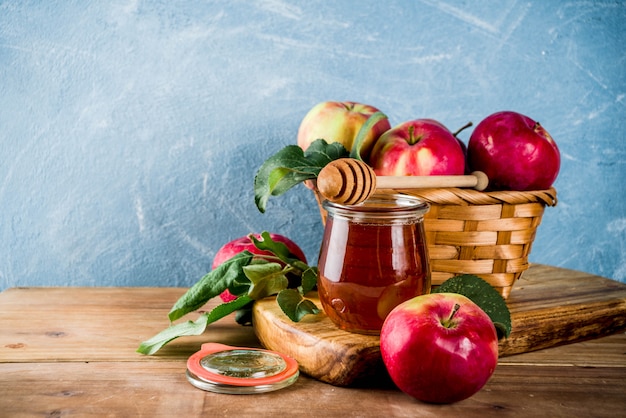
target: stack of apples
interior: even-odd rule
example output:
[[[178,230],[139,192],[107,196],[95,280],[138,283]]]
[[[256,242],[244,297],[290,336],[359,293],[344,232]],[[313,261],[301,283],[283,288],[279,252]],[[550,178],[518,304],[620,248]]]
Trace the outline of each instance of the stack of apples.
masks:
[[[386,116],[375,123],[367,134],[357,155],[372,167],[378,176],[391,176],[460,175],[475,171],[483,171],[489,178],[488,190],[530,191],[550,189],[556,179],[560,168],[560,153],[555,141],[539,123],[529,117],[514,111],[501,111],[485,117],[472,132],[467,145],[439,121],[424,118],[407,121],[392,128]],[[437,403],[453,403],[468,398],[480,390],[494,373],[498,358],[498,339],[493,324],[485,312],[471,300],[458,294],[446,293],[434,293],[416,297],[396,307],[386,319],[380,334],[381,355],[391,378],[402,391],[424,402]],[[302,120],[298,133],[297,143],[304,150],[317,139],[340,143],[350,152],[358,133],[367,120],[380,111],[376,107],[360,103],[327,101],[314,106]]]
[[[460,175],[474,171],[483,171],[489,177],[489,190],[507,190],[518,191],[541,190],[550,188],[556,179],[560,168],[560,152],[554,140],[542,125],[529,117],[514,111],[500,111],[486,117],[476,126],[469,139],[467,146],[443,124],[433,119],[422,118],[408,121],[392,127],[386,117],[374,125],[362,143],[360,154],[364,161],[370,165],[378,176],[391,176]],[[313,141],[321,138],[329,142],[339,142],[350,152],[360,129],[371,116],[380,111],[376,107],[362,103],[327,101],[315,105],[303,118],[298,131],[297,143],[305,151]]]

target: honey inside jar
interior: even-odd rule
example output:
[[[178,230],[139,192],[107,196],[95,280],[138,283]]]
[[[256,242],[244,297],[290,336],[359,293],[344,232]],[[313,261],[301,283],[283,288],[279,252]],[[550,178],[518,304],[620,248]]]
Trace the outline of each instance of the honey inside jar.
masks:
[[[428,210],[428,204],[416,198],[403,195],[375,195],[365,202],[353,206],[341,205],[330,202],[323,202],[328,214],[318,263],[319,273],[318,288],[320,301],[327,316],[340,328],[346,331],[378,335],[386,317],[395,306],[407,300],[430,291],[431,280],[427,249],[424,236],[423,216]]]

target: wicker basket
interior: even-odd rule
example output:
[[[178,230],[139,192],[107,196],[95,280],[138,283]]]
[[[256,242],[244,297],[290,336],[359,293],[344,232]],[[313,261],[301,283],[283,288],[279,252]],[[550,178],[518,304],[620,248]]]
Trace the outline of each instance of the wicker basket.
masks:
[[[545,206],[556,206],[557,200],[555,188],[539,191],[520,192],[512,191],[482,192],[471,189],[449,188],[437,189],[387,190],[388,193],[403,193],[418,197],[430,203],[431,209],[425,216],[425,231],[431,265],[431,274],[432,285],[436,287],[449,278],[461,274],[474,274],[484,279],[500,292],[505,299],[509,296],[513,284],[529,266],[528,258],[537,228],[541,221]],[[310,184],[319,205],[323,223],[326,219],[326,214],[321,205],[322,199],[312,183]]]

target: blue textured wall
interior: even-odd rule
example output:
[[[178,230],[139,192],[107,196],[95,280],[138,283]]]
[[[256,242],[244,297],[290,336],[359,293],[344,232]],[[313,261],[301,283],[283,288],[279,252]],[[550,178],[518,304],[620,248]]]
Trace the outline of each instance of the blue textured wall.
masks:
[[[314,199],[303,187],[270,202],[267,214],[260,214],[253,205],[253,174],[266,157],[294,141],[299,123],[310,107],[323,100],[354,100],[373,104],[388,114],[393,124],[420,117],[436,118],[453,129],[499,110],[515,110],[540,120],[557,141],[562,153],[562,170],[557,183],[560,205],[547,210],[534,245],[531,261],[578,269],[626,281],[626,203],[624,198],[626,61],[626,4],[622,1],[339,1],[125,1],[95,2],[49,1],[0,1],[0,290],[11,286],[70,285],[188,286],[208,271],[214,253],[224,242],[252,231],[269,230],[285,234],[300,244],[310,259],[316,261],[322,231]]]

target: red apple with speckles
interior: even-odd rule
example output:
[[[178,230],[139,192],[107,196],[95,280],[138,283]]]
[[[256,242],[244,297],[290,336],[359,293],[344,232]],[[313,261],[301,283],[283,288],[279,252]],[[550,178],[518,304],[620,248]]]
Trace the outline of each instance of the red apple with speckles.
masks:
[[[387,317],[382,327],[380,337],[380,348],[383,361],[394,383],[405,393],[421,401],[431,403],[454,403],[470,397],[479,391],[489,380],[496,368],[498,359],[498,340],[496,330],[490,318],[479,306],[463,295],[452,293],[434,293],[415,297],[395,307]]]
[[[305,151],[311,143],[320,138],[325,140],[329,143],[339,142],[350,152],[361,128],[370,117],[380,110],[370,105],[348,101],[344,102],[326,101],[318,104],[309,110],[301,122],[297,136],[297,144]],[[362,158],[367,159],[374,144],[380,136],[391,127],[386,117],[376,123],[367,134],[360,150]]]
[[[493,190],[509,190],[518,191],[541,190],[550,188],[556,179],[560,169],[560,153],[556,143],[548,132],[537,122],[529,117],[513,111],[500,111],[489,116],[478,124],[470,137],[468,145],[468,162],[471,171],[479,170],[484,172],[489,178],[489,188]]]
[[[262,255],[272,255],[272,253],[257,248],[249,236],[243,236],[227,243],[220,248],[214,257],[212,268],[213,270],[227,260],[246,250],[253,254]],[[306,263],[307,261],[305,255],[298,245],[288,238],[280,234],[270,233],[270,237],[273,241],[285,244],[291,253],[300,260]],[[220,298],[225,302],[232,301],[238,297],[226,290],[220,294]],[[263,241],[261,234],[253,234],[258,241]]]
[[[465,157],[464,152],[457,138],[441,123],[431,119],[418,119],[405,122],[389,130],[382,135],[375,144],[370,156],[369,164],[378,176],[414,176],[437,175],[462,175],[465,171]]]

